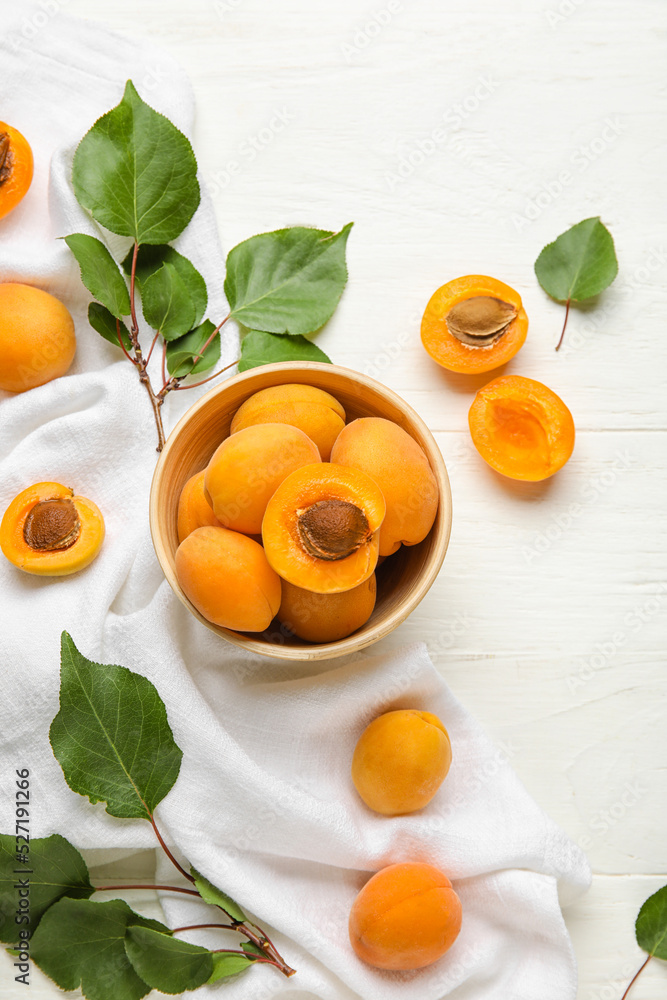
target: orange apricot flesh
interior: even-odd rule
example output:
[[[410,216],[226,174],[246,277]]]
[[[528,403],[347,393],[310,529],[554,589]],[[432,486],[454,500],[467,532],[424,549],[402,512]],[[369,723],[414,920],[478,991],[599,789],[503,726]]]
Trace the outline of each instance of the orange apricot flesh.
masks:
[[[99,552],[105,535],[104,519],[97,506],[86,498],[74,495],[74,490],[57,483],[43,482],[24,489],[9,505],[0,524],[0,548],[7,559],[20,569],[33,575],[62,576],[73,574],[89,565]]]
[[[357,791],[367,806],[376,812],[387,815],[405,814],[421,809],[433,799],[449,771],[452,758],[451,743],[446,729],[438,717],[428,712],[413,710],[395,710],[383,714],[372,721],[365,729],[356,745],[352,762],[352,778]]]
[[[26,194],[32,181],[34,168],[32,151],[25,137],[16,129],[4,122],[0,122],[0,219],[5,216],[16,207]]]
[[[337,593],[357,587],[372,575],[377,564],[379,544],[379,530],[385,515],[385,500],[378,485],[360,470],[329,463],[319,463],[305,466],[295,471],[282,482],[268,503],[262,526],[262,538],[269,563],[282,578],[295,586],[318,593]]]
[[[243,403],[232,420],[230,434],[234,433],[250,425],[269,422],[285,423],[301,429],[317,445],[322,461],[328,461],[335,440],[345,424],[345,410],[335,397],[321,389],[305,384],[285,384],[266,388],[256,393]]]
[[[384,557],[396,552],[402,544],[413,545],[423,540],[431,529],[437,513],[439,494],[438,485],[425,453],[416,441],[398,424],[383,418],[371,417],[354,420],[345,427],[335,442],[332,452],[332,461],[364,472],[378,484],[386,500],[386,516],[381,528],[379,554]]]
[[[34,388],[65,374],[72,362],[76,348],[74,324],[71,315],[61,301],[41,289],[21,283],[5,282],[0,285],[0,389],[18,393]]]
[[[268,563],[262,546],[248,536],[223,527],[206,526],[195,529],[183,540],[176,551],[175,566],[178,581],[184,593],[202,615],[214,624],[237,631],[260,632],[267,628],[277,613],[281,599],[281,581]]]
[[[353,633],[367,622],[374,609],[376,597],[376,579],[374,574],[358,586],[344,592],[321,594],[306,590],[284,581],[282,583],[282,597],[278,618],[293,634],[307,641],[320,643],[338,641]]]
[[[486,275],[467,275],[453,280],[438,288],[427,304],[421,323],[421,340],[428,354],[441,366],[451,371],[461,373],[479,373],[489,371],[509,361],[524,344],[528,329],[528,320],[519,293],[504,283]],[[485,300],[490,308],[495,304],[498,318],[495,324],[487,325],[482,330],[493,330],[490,343],[484,343],[484,337],[468,337],[469,342],[463,342],[459,339],[466,324],[460,320],[473,305],[483,306]],[[474,328],[474,316],[469,320]],[[482,329],[478,328],[474,331],[479,334]],[[503,326],[505,318],[510,321]],[[494,312],[491,308],[491,321]]]
[[[352,906],[349,922],[349,934],[352,947],[359,958],[377,968],[391,970],[410,970],[425,967],[438,960],[452,946],[460,931],[462,919],[461,903],[448,877],[434,866],[423,863],[393,864],[376,873],[360,891]]]
[[[469,412],[469,423],[472,439],[480,455],[493,469],[510,478],[526,481],[541,481],[553,475],[568,461],[574,448],[575,430],[572,414],[557,394],[540,382],[520,376],[503,376],[489,383],[478,391]]]
[[[177,526],[179,543],[193,531],[197,528],[205,526],[221,526],[212,509],[205,494],[204,482],[205,478],[205,469],[190,478],[183,488],[179,498],[177,518]]]
[[[262,522],[268,501],[285,478],[300,467],[320,461],[319,451],[313,441],[301,430],[288,424],[276,423],[264,423],[247,427],[226,438],[213,454],[205,472],[205,492],[217,519],[225,527],[248,534],[259,534],[262,529]]]

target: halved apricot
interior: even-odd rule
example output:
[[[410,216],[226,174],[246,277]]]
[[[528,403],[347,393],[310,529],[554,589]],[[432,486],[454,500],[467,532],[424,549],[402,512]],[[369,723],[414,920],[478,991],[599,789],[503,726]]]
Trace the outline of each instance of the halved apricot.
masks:
[[[267,503],[279,484],[296,469],[319,461],[320,457],[317,446],[305,433],[296,427],[281,423],[264,423],[247,427],[226,438],[216,450],[207,467],[205,477],[205,493],[219,522],[230,529],[248,534],[259,534]]]
[[[207,526],[221,526],[212,509],[205,494],[205,489],[204,485],[206,470],[202,470],[190,478],[183,488],[179,498],[177,520],[177,526],[179,543],[193,531],[200,527]]]
[[[73,490],[58,483],[42,482],[29,487],[16,496],[7,509],[0,525],[0,548],[9,561],[22,570],[35,575],[58,576],[70,575],[86,567],[97,555],[105,536],[105,524],[101,513],[93,502],[83,497],[75,496]]]
[[[451,371],[462,373],[477,373],[489,371],[509,361],[520,349],[527,337],[528,319],[518,293],[508,285],[492,277],[481,275],[467,275],[453,280],[438,288],[426,306],[421,325],[421,340],[428,354],[441,366]]]
[[[572,414],[557,394],[538,381],[520,376],[503,376],[492,381],[478,391],[469,412],[469,423],[472,440],[483,459],[495,470],[510,478],[528,481],[540,481],[551,476],[565,464],[572,454],[575,438],[575,428]]]
[[[8,214],[22,199],[28,190],[32,181],[34,168],[32,151],[25,137],[16,129],[4,122],[0,122],[0,219]]]
[[[268,387],[257,392],[243,403],[232,420],[230,434],[234,433],[248,426],[260,423],[272,422],[289,424],[299,428],[311,438],[317,446],[323,461],[329,461],[332,445],[345,424],[345,410],[338,400],[323,390],[309,385],[292,383]]]
[[[352,589],[372,575],[377,564],[379,545],[379,530],[385,515],[385,500],[380,488],[369,476],[359,470],[330,463],[319,463],[302,467],[286,478],[273,495],[267,506],[262,526],[264,548],[270,564],[281,577],[298,587],[318,593],[337,593]]]

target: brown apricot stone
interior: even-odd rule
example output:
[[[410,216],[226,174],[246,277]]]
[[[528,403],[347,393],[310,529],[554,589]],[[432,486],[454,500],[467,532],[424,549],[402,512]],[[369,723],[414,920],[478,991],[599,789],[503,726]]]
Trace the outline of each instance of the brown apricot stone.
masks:
[[[9,561],[26,572],[37,575],[60,576],[72,574],[84,568],[95,558],[104,540],[105,530],[103,517],[96,505],[86,498],[75,496],[72,490],[57,483],[46,482],[36,484],[21,492],[8,507],[0,525],[0,548]]]

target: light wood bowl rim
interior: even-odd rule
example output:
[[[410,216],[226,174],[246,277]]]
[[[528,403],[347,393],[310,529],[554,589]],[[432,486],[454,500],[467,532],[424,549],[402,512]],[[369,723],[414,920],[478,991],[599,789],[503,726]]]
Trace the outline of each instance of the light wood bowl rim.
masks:
[[[169,435],[155,469],[150,490],[149,517],[151,535],[157,559],[170,586],[183,605],[207,628],[234,644],[251,652],[279,659],[306,661],[325,659],[354,653],[382,639],[404,621],[420,603],[436,579],[445,557],[451,532],[452,514],[451,488],[444,460],[430,429],[412,407],[393,390],[364,374],[342,366],[313,362],[285,362],[258,367],[236,375],[208,391],[183,415]],[[328,643],[289,646],[258,639],[212,624],[195,608],[179,586],[170,552],[160,526],[161,515],[159,503],[170,458],[176,442],[202,410],[208,407],[213,400],[244,382],[253,383],[272,373],[285,373],[285,384],[295,372],[302,373],[335,374],[361,387],[365,386],[402,412],[413,427],[418,430],[425,444],[428,458],[440,488],[440,505],[436,521],[431,531],[435,533],[426,563],[414,586],[399,606],[383,621],[365,626],[347,638]],[[258,386],[248,391],[249,396],[266,386]]]

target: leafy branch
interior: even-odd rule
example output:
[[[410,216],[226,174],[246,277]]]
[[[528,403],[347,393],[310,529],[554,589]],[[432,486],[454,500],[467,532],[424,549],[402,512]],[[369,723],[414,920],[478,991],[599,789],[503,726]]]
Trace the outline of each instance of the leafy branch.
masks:
[[[95,298],[88,310],[89,324],[107,341],[120,348],[134,366],[149,398],[157,430],[159,452],[166,443],[161,408],[169,392],[203,385],[238,364],[241,371],[274,361],[331,360],[306,337],[320,328],[332,316],[348,279],[344,253],[352,223],[337,233],[303,227],[288,228],[250,238],[229,251],[224,287],[231,311],[217,324],[204,316],[209,303],[205,279],[191,261],[170,245],[188,226],[201,200],[196,160],[188,139],[166,118],[143,101],[129,80],[121,102],[98,120],[80,142],[73,160],[72,181],[77,200],[101,227],[132,242],[121,262],[116,262],[106,242],[88,234],[74,233],[64,238],[80,266],[82,282]],[[210,371],[218,364],[221,353],[220,330],[231,317],[248,330],[238,359],[196,382],[184,380]],[[141,298],[142,317],[152,332],[148,351],[142,349],[137,300]],[[148,367],[156,349],[161,385],[154,383]]]
[[[667,885],[660,889],[645,901],[639,912],[635,925],[637,944],[647,953],[647,957],[633,977],[620,1000],[626,1000],[633,986],[650,961],[654,957],[667,961]]]
[[[105,801],[108,814],[123,818],[140,818],[150,822],[160,845],[187,885],[134,884],[93,885],[85,862],[74,846],[60,834],[29,841],[29,852],[17,850],[16,836],[0,835],[0,941],[16,944],[17,878],[29,886],[30,908],[24,922],[33,961],[65,991],[80,987],[88,1000],[139,1000],[153,988],[174,994],[242,972],[256,964],[271,965],[287,977],[294,974],[266,933],[250,921],[238,903],[194,869],[180,863],[166,844],[155,821],[155,808],[177,781],[182,755],[168,724],[166,709],[154,686],[145,678],[121,666],[96,664],[82,655],[67,632],[62,634],[60,708],[50,727],[51,746],[70,788],[95,803]],[[149,889],[186,895],[213,906],[227,919],[171,928],[135,913],[122,898],[99,902],[91,898],[96,892],[127,891]],[[213,927],[242,936],[241,948],[204,948],[176,938],[177,933]]]

